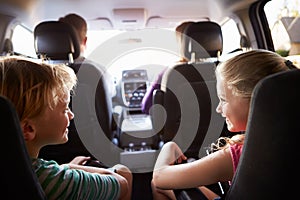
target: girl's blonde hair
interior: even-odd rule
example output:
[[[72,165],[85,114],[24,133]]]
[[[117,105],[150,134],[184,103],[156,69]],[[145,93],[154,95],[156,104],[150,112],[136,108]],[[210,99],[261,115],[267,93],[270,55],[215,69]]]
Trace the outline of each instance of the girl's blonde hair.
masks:
[[[285,59],[276,53],[267,50],[263,50],[252,50],[238,55],[218,65],[216,69],[216,75],[220,77],[232,91],[233,95],[246,98],[251,98],[252,93],[256,85],[259,81],[267,76],[278,72],[285,71],[295,67]],[[242,144],[244,140],[244,134],[239,134],[231,138],[222,137],[217,140],[217,142],[212,144],[212,149],[218,149],[223,148],[229,145],[238,143]]]
[[[21,57],[13,56],[15,57],[4,57],[0,59],[0,95],[6,96],[15,106],[21,121],[26,118],[33,118],[42,113],[47,106],[52,109],[63,98],[65,94],[72,92],[77,82],[76,76],[73,70],[65,65],[61,64],[50,65],[52,64],[41,63]]]
[[[258,81],[269,75],[279,72],[288,70],[289,68],[286,64],[286,60],[282,57],[276,53],[270,51],[259,49],[261,50],[252,50],[238,55],[222,63],[216,68],[216,72],[224,81],[229,88],[232,89],[234,95],[244,97],[250,98],[253,90]]]

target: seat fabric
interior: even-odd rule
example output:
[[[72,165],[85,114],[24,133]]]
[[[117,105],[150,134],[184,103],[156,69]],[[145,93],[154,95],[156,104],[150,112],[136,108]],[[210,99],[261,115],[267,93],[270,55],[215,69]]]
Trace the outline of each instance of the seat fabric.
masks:
[[[155,132],[160,133],[163,142],[167,142],[172,140],[178,143],[188,157],[192,157],[197,159],[206,155],[206,148],[219,137],[222,132],[224,121],[220,115],[215,112],[218,102],[216,90],[216,81],[214,71],[216,66],[215,62],[205,59],[214,57],[215,61],[222,51],[222,34],[220,26],[213,22],[203,21],[190,24],[184,31],[184,36],[182,40],[182,45],[183,53],[191,62],[176,65],[168,69],[163,76],[160,90],[156,91],[153,98],[154,106],[151,112],[153,120],[153,125]],[[161,107],[155,106],[156,105],[161,105]]]
[[[0,123],[3,135],[1,137],[4,144],[0,147],[2,152],[0,170],[3,172],[1,176],[1,195],[10,199],[24,199],[41,200],[46,199],[44,192],[32,167],[28,152],[25,143],[20,125],[20,121],[14,106],[6,97],[0,96]]]
[[[69,128],[69,139],[67,143],[58,145],[50,145],[42,148],[39,156],[45,159],[54,159],[60,164],[69,162],[76,156],[90,156],[95,159],[94,149],[86,146],[87,140],[98,141],[102,141],[106,140],[111,141],[114,136],[114,131],[112,128],[114,125],[113,117],[112,100],[109,92],[109,88],[106,73],[102,67],[95,63],[87,59],[76,61],[80,54],[80,46],[76,31],[72,26],[66,23],[58,21],[45,21],[37,25],[34,30],[35,47],[37,55],[45,59],[51,63],[64,63],[72,68],[76,74],[78,79],[78,84],[71,98],[70,108],[74,112],[75,117],[71,122]]]
[[[242,154],[231,186],[225,198],[231,200],[239,199],[248,200],[277,199],[290,199],[297,198],[297,183],[299,175],[299,169],[295,162],[300,155],[298,148],[299,140],[297,135],[300,131],[299,121],[300,119],[300,106],[299,102],[300,96],[300,69],[296,69],[275,74],[265,78],[258,83],[254,91],[250,108],[245,141]]]

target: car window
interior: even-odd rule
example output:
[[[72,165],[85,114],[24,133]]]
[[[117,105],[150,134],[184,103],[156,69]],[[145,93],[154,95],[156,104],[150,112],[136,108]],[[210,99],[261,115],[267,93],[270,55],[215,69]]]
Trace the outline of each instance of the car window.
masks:
[[[149,80],[153,80],[156,76],[164,67],[174,65],[175,62],[179,60],[179,56],[175,50],[166,48],[157,48],[156,44],[157,39],[152,40],[154,46],[147,46],[147,40],[153,35],[159,33],[161,41],[168,44],[168,46],[178,46],[173,29],[161,29],[161,30],[153,28],[154,29],[141,30],[130,32],[114,30],[89,31],[87,43],[86,56],[95,61],[102,64],[107,68],[109,72],[115,76],[116,80],[120,79],[122,70],[134,69],[139,68],[146,69],[148,72],[148,76]],[[227,54],[232,51],[240,48],[240,34],[234,19],[229,19],[222,25],[223,41],[223,57],[227,57]],[[100,58],[104,55],[107,57],[107,55],[112,49],[114,52],[109,64]],[[116,47],[121,48],[125,47],[126,50],[118,53],[118,52]],[[107,49],[101,53],[101,49]],[[137,48],[138,43],[142,43]],[[164,34],[166,37],[162,39]],[[116,42],[116,46],[112,44]],[[135,37],[137,35],[140,37]]]
[[[140,69],[147,70],[147,75],[149,80],[154,79],[163,68],[173,65],[179,60],[179,47],[176,41],[174,29],[163,29],[151,28],[149,29],[138,30],[132,31],[104,30],[96,32],[92,31],[88,33],[88,39],[86,56],[90,59],[105,66],[110,74],[112,74],[117,82],[121,79],[123,70]],[[158,34],[160,36],[160,40],[156,39]]]
[[[268,20],[270,28],[275,50],[276,52],[292,61],[296,65],[299,67],[300,61],[300,36],[299,32],[300,28],[300,5],[298,0],[273,0],[275,1],[270,1],[266,4],[265,9],[266,16]]]
[[[222,30],[223,40],[223,54],[227,54],[232,51],[240,48],[240,39],[241,37],[239,31],[235,22],[233,19],[229,19],[228,21],[221,26]]]
[[[21,25],[17,25],[13,31],[12,40],[14,51],[15,52],[19,54],[20,54],[34,58],[36,58],[37,57],[35,52],[34,45],[34,37],[32,32],[25,27]]]

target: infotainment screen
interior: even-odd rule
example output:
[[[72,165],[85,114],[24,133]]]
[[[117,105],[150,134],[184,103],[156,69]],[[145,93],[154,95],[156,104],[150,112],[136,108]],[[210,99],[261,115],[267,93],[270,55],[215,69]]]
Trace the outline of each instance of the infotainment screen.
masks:
[[[140,107],[141,105],[142,100],[146,92],[147,87],[146,82],[125,82],[124,85],[124,93],[126,102],[129,107]]]
[[[147,90],[148,79],[147,75],[147,71],[142,69],[139,69],[135,70],[124,70],[122,73],[122,90],[123,100],[125,104],[126,105],[130,108],[140,108],[143,97],[144,97]]]

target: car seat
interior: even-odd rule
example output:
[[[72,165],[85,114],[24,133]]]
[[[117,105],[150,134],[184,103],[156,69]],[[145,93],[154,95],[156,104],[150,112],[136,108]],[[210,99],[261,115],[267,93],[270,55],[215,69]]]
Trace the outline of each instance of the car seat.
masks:
[[[300,133],[300,128],[299,124],[300,116],[300,106],[299,102],[300,96],[299,90],[300,86],[300,69],[293,69],[293,70],[277,73],[269,76],[260,81],[255,87],[251,101],[245,140],[241,157],[231,185],[225,199],[231,200],[240,199],[246,200],[279,199],[291,199],[296,198],[297,184],[294,184],[298,181],[299,173],[299,168],[295,162],[299,156],[298,146],[299,142],[297,134]]]
[[[53,63],[64,63],[72,68],[76,73],[78,80],[78,84],[75,90],[75,94],[72,94],[70,106],[76,117],[71,122],[69,129],[69,140],[66,144],[47,146],[41,150],[40,156],[46,159],[54,159],[59,163],[63,163],[68,162],[76,156],[82,155],[95,157],[94,153],[98,149],[92,149],[84,145],[91,141],[95,142],[107,140],[109,144],[114,136],[114,122],[111,97],[108,93],[108,83],[106,77],[105,71],[92,61],[86,60],[78,62],[76,60],[80,54],[80,46],[75,29],[70,25],[66,23],[58,21],[45,21],[37,25],[34,30],[35,49],[38,56],[46,61]]]
[[[4,96],[0,96],[0,123],[2,131],[2,141],[6,144],[1,146],[1,153],[2,151],[1,159],[2,161],[0,170],[3,172],[1,176],[1,195],[10,199],[25,199],[42,200],[46,199],[44,192],[34,171],[32,167],[31,160],[29,156],[22,132],[18,115],[13,104]]]
[[[206,155],[206,148],[219,137],[223,129],[224,121],[220,115],[216,113],[215,109],[218,104],[218,100],[216,90],[216,81],[214,72],[218,58],[222,51],[222,33],[219,25],[210,21],[202,21],[191,24],[185,29],[182,44],[183,54],[191,62],[183,64],[180,64],[172,67],[165,72],[163,76],[160,90],[155,90],[153,98],[154,106],[152,109],[153,126],[156,132],[161,134],[162,141],[166,142],[173,140],[182,148],[187,156],[197,159]]]

